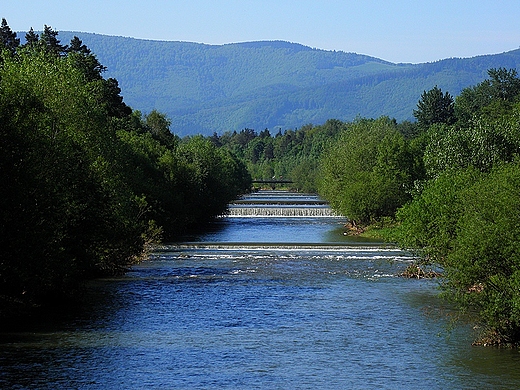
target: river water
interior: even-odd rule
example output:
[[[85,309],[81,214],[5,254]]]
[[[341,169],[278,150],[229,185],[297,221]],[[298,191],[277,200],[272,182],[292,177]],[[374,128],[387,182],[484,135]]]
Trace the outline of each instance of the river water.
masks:
[[[0,389],[388,389],[520,389],[520,355],[519,351],[470,346],[474,333],[470,326],[451,324],[452,310],[437,297],[437,282],[433,280],[410,280],[396,276],[412,259],[410,255],[379,243],[352,239],[343,235],[342,219],[329,216],[271,217],[243,211],[241,216],[225,217],[214,223],[207,233],[159,248],[148,261],[134,267],[123,277],[98,280],[89,284],[77,309],[31,325],[21,331],[0,334]],[[271,192],[254,195],[243,200],[239,207],[244,208],[249,199],[252,208],[266,207],[263,200],[273,201],[280,207],[291,208],[285,193]],[[310,208],[324,206],[313,202],[314,197],[292,197],[294,208],[302,207],[304,199]]]

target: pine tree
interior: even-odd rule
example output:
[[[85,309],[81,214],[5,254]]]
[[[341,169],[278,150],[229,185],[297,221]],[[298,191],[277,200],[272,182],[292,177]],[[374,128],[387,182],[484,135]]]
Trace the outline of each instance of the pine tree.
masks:
[[[29,32],[26,33],[25,37],[26,43],[22,46],[27,47],[35,47],[38,43],[39,39],[39,35],[35,33],[32,27],[31,27],[29,31]]]
[[[61,56],[65,54],[68,49],[66,45],[61,45],[60,41],[57,37],[59,32],[54,30],[50,26],[44,25],[44,30],[40,37],[39,43],[47,50],[57,56]]]
[[[5,18],[2,18],[0,29],[0,48],[4,48],[8,49],[11,53],[15,53],[20,44],[20,39],[18,38],[16,33],[12,31],[7,22]]]
[[[97,58],[85,44],[76,36],[74,36],[69,45],[67,49],[68,56],[74,58],[77,68],[82,70],[85,76],[88,81],[98,80],[102,80],[102,74],[106,69],[98,60]]]
[[[70,43],[69,48],[68,46],[67,52],[73,52],[80,53],[86,55],[87,55],[91,54],[91,50],[85,45],[83,43],[79,37],[75,36],[74,36]]]

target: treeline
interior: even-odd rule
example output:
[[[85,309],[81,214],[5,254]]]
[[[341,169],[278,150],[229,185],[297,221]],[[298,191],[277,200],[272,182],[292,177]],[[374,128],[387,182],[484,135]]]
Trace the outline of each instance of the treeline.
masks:
[[[391,230],[390,237],[406,248],[417,250],[423,257],[421,268],[429,264],[442,268],[444,275],[442,286],[445,294],[469,314],[474,314],[482,332],[477,342],[484,344],[520,344],[520,249],[518,238],[520,234],[520,81],[516,71],[501,68],[488,70],[488,79],[464,90],[456,98],[436,87],[423,93],[414,112],[417,122],[408,127],[408,132],[399,131],[399,126],[389,118],[361,119],[347,125],[336,143],[322,157],[319,191],[342,214],[348,216],[354,225],[363,226],[376,222],[397,222],[397,227]]]
[[[300,191],[317,192],[317,178],[320,156],[334,141],[346,124],[337,120],[329,120],[323,125],[317,126],[307,125],[295,130],[278,131],[274,136],[266,129],[258,133],[254,130],[246,128],[239,132],[226,132],[219,136],[216,132],[209,139],[214,145],[230,151],[245,163],[253,179],[265,180],[270,179],[290,179],[294,181],[293,188]]]
[[[295,182],[291,185],[292,189],[305,192],[318,192],[321,177],[324,168],[323,163],[325,158],[332,153],[334,146],[342,142],[340,138],[348,131],[355,133],[358,131],[358,125],[362,123],[370,123],[374,121],[360,118],[352,122],[345,122],[331,118],[322,125],[305,125],[298,129],[280,130],[274,135],[267,129],[260,132],[247,128],[237,132],[226,132],[221,135],[215,133],[208,139],[215,145],[230,151],[245,163],[253,179],[261,180],[278,179],[289,179]],[[417,130],[416,124],[406,121],[399,123],[393,119],[383,118],[387,123],[405,138],[413,137]],[[359,146],[354,145],[354,149],[359,150]]]
[[[57,32],[46,26],[40,36],[30,29],[23,45],[3,18],[0,28],[0,168],[2,183],[0,187],[0,234],[2,241],[0,260],[0,317],[5,318],[21,309],[68,296],[86,278],[121,273],[142,255],[148,245],[160,239],[169,240],[190,228],[223,213],[229,201],[250,188],[251,179],[245,167],[231,152],[214,146],[207,138],[192,137],[181,140],[170,132],[168,118],[155,110],[145,116],[124,104],[117,80],[103,78],[104,67],[77,36],[67,46],[60,43]]]

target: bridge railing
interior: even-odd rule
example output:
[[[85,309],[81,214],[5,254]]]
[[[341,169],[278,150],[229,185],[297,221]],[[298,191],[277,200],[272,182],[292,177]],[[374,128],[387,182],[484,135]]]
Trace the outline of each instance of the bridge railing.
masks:
[[[290,184],[295,183],[291,180],[287,180],[283,179],[277,180],[274,179],[270,180],[253,180],[252,182],[253,184],[257,183],[258,184]]]

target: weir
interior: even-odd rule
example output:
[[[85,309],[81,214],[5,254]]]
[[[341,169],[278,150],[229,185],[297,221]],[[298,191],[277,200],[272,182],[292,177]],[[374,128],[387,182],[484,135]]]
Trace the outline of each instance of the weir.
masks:
[[[234,207],[229,207],[228,212],[225,216],[230,217],[341,217],[334,212],[331,208],[327,207],[279,207],[271,207],[267,206],[263,207],[256,207],[252,206],[248,207],[244,206],[232,206]]]
[[[264,190],[249,194],[242,197],[229,205],[228,210],[224,217],[310,217],[314,218],[319,217],[325,217],[329,218],[334,217],[340,218],[341,216],[334,212],[325,201],[314,194],[304,194],[285,191],[268,191]]]

